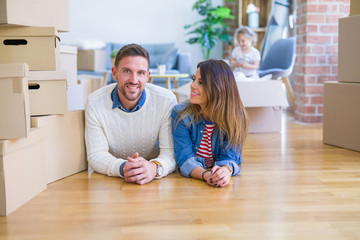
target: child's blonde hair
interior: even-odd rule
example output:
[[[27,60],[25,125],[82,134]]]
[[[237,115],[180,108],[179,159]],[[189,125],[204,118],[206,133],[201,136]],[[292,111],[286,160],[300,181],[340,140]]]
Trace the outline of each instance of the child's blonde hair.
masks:
[[[252,44],[255,45],[257,41],[257,34],[250,28],[246,26],[244,26],[237,28],[235,31],[233,39],[235,47],[239,45],[237,37],[240,34],[245,34],[246,37],[251,39],[252,40]]]

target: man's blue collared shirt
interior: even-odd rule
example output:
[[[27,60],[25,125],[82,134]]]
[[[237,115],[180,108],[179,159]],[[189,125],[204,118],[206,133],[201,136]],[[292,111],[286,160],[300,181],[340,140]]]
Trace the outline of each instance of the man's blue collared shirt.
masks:
[[[128,109],[124,108],[119,99],[119,97],[117,89],[117,84],[111,93],[111,98],[113,102],[113,104],[112,109],[119,108],[123,111],[128,113],[137,111],[138,110],[142,107],[146,99],[146,91],[144,90],[137,105],[130,111]],[[125,162],[122,164],[121,165],[119,171],[120,171],[120,175],[123,176],[123,168],[125,164]]]
[[[130,111],[128,109],[124,108],[119,99],[119,97],[117,89],[117,85],[116,85],[111,94],[111,98],[113,102],[113,104],[112,109],[119,108],[123,111],[126,112],[131,113],[129,112],[134,112],[140,109],[143,105],[145,101],[146,97],[146,92],[145,90],[143,91],[140,99],[137,105]]]

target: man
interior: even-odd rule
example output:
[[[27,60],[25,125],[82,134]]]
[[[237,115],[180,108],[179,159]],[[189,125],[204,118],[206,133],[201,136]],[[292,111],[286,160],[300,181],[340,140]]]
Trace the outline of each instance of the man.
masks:
[[[89,165],[94,170],[105,175],[123,177],[128,183],[146,184],[156,178],[164,177],[175,170],[176,164],[174,156],[170,114],[173,107],[176,103],[176,97],[172,92],[164,88],[151,84],[146,84],[150,75],[149,68],[149,54],[144,48],[135,44],[129,44],[120,49],[115,59],[115,65],[112,69],[112,76],[118,82],[107,86],[96,91],[89,96],[85,111],[85,138]]]

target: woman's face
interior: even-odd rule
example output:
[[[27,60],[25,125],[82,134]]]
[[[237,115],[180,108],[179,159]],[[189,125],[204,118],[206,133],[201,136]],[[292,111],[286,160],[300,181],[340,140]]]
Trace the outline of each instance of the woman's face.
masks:
[[[190,103],[200,105],[200,106],[203,110],[206,104],[206,98],[204,89],[202,83],[203,80],[201,78],[200,71],[199,67],[196,71],[195,75],[193,77],[193,81],[190,86],[191,93],[190,94]]]

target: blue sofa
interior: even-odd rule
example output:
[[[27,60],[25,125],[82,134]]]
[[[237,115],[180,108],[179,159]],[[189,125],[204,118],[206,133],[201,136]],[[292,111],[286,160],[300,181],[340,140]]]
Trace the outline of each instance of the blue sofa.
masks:
[[[181,53],[174,43],[164,43],[162,44],[139,44],[143,47],[149,52],[150,60],[150,71],[153,73],[157,73],[157,66],[160,64],[166,64],[166,73],[186,73],[191,74],[191,57],[190,53]],[[126,44],[107,42],[105,48],[107,58],[106,59],[106,70],[111,70],[111,54],[114,49],[118,50]],[[79,70],[77,74],[84,74],[103,75],[103,73],[99,73],[88,71]],[[107,82],[111,83],[115,81],[109,73]]]

